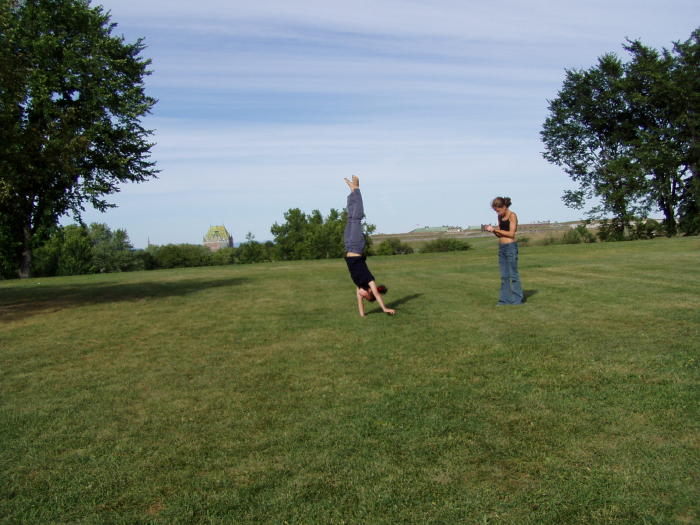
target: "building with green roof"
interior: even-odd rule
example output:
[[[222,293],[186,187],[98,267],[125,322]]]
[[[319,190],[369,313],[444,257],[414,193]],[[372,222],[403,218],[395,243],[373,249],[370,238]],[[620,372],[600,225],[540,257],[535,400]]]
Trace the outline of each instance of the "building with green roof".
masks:
[[[225,226],[221,225],[216,226],[211,226],[208,231],[203,240],[203,245],[209,248],[213,252],[226,247],[233,247],[233,238],[229,233]]]

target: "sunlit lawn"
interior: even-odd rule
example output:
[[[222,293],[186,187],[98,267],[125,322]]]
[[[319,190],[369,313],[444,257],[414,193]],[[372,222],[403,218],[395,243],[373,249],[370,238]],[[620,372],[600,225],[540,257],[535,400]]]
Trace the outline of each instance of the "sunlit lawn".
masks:
[[[499,283],[495,245],[481,243],[469,252],[370,258],[370,269],[390,290],[385,299],[399,311],[394,319],[372,307],[364,320],[357,315],[353,287],[342,260],[249,265],[4,282],[0,283],[0,521],[4,523],[475,523],[697,523],[699,519],[700,425],[698,379],[700,340],[700,238],[584,245],[531,246],[521,250],[521,273],[529,302],[521,307],[495,307]]]

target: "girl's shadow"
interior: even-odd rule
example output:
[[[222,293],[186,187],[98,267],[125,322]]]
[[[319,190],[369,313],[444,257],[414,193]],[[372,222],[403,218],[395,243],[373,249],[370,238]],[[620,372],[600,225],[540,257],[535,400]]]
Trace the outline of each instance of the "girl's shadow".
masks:
[[[523,293],[524,298],[524,302],[525,302],[532,296],[533,296],[539,292],[536,290],[524,290]]]
[[[385,302],[386,306],[393,309],[414,299],[421,297],[424,294],[420,293],[416,293],[402,297],[390,302]],[[373,313],[383,313],[380,309],[376,311],[368,312],[368,314]]]
[[[386,303],[390,308],[394,308],[401,305],[406,303],[414,299],[421,297],[424,294],[420,293],[416,293],[414,294],[408,295],[401,298],[395,300],[390,303]]]

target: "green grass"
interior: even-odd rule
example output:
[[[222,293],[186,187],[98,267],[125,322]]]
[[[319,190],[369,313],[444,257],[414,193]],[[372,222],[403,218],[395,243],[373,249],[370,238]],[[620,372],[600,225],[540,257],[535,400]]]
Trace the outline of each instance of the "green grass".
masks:
[[[537,246],[521,250],[521,274],[529,302],[522,306],[495,308],[499,283],[495,242],[466,252],[370,258],[370,269],[390,289],[386,299],[399,313],[391,319],[372,306],[364,320],[357,315],[354,291],[342,260],[249,265],[0,282],[0,523],[281,523],[300,524],[378,523],[637,524],[696,523],[700,520],[698,377],[700,332],[700,239],[683,238],[605,244]]]

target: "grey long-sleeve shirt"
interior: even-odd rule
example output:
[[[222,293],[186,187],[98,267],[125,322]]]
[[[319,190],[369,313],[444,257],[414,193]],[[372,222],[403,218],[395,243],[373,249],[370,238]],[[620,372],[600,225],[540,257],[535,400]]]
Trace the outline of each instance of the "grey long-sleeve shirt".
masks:
[[[364,216],[364,212],[362,196],[359,189],[356,189],[347,196],[347,213],[348,217],[344,235],[344,241],[346,252],[352,252],[362,254],[365,247],[365,240],[362,228],[361,222]]]

